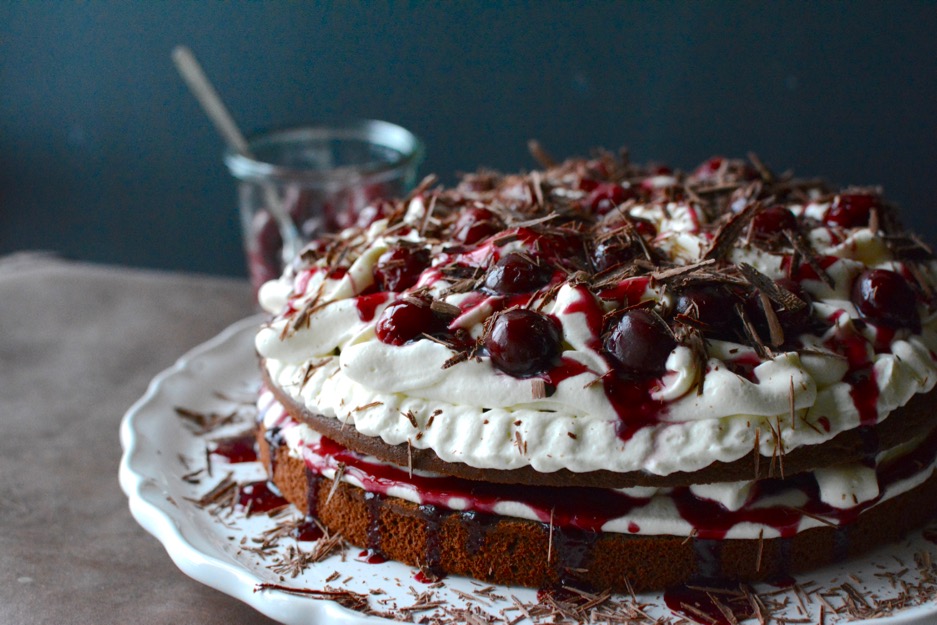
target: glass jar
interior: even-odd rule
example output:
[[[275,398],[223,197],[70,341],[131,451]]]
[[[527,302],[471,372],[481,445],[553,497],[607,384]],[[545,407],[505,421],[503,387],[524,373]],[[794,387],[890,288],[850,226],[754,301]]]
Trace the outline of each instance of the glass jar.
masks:
[[[325,233],[337,231],[357,223],[361,212],[383,198],[403,197],[414,185],[418,168],[424,156],[424,145],[413,133],[395,124],[374,120],[355,120],[333,125],[298,127],[264,133],[248,139],[249,157],[229,150],[224,155],[225,163],[238,182],[239,207],[249,276],[255,291],[266,281],[278,277],[283,269],[309,240]]]

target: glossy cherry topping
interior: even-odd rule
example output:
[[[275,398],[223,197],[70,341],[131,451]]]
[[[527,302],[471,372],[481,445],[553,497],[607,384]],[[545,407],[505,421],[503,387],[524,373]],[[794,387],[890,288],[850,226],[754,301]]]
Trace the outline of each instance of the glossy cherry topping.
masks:
[[[385,343],[393,345],[401,345],[422,338],[424,334],[432,336],[446,333],[448,324],[445,319],[434,312],[428,303],[411,298],[392,303],[384,310],[377,321],[375,329],[378,339]]]
[[[773,206],[767,208],[756,214],[751,223],[753,234],[756,238],[763,239],[773,239],[783,234],[784,231],[793,231],[797,229],[797,221],[795,215],[788,209],[782,206]]]
[[[610,183],[598,183],[590,192],[584,201],[584,205],[595,214],[603,215],[611,211],[627,200],[636,196],[633,191],[618,184]]]
[[[373,266],[374,285],[354,285],[359,319],[376,322],[379,340],[397,345],[427,337],[439,338],[460,357],[487,348],[494,366],[513,375],[562,378],[555,365],[544,370],[555,356],[555,328],[540,317],[515,332],[514,317],[536,313],[493,314],[517,306],[564,315],[577,314],[568,287],[598,301],[599,310],[588,313],[587,347],[600,353],[614,369],[615,385],[652,385],[677,341],[694,348],[694,355],[709,358],[716,339],[750,346],[763,362],[775,348],[802,349],[808,332],[821,337],[831,325],[800,287],[801,280],[815,293],[852,286],[852,299],[863,320],[876,328],[875,349],[889,350],[885,329],[919,331],[922,317],[932,315],[922,278],[913,265],[933,257],[924,245],[900,231],[889,207],[873,189],[853,188],[837,193],[817,181],[775,176],[754,156],[747,161],[714,156],[691,173],[632,163],[625,153],[598,152],[590,159],[573,159],[530,174],[505,176],[488,170],[464,178],[456,189],[420,188],[414,192],[423,207],[435,207],[422,219],[401,202],[380,202],[356,215],[360,229],[382,216],[388,223],[384,234],[376,228],[347,237],[329,237],[326,245],[308,249],[295,267],[307,273],[307,284],[322,271],[335,280],[374,245],[391,245]],[[868,226],[876,222],[888,237],[873,250],[902,269],[898,273],[879,270],[865,272],[852,284],[839,285],[842,255],[859,264],[868,256],[864,237],[843,253],[837,247],[850,236],[848,229]],[[539,340],[499,343],[501,335],[524,333],[552,337],[544,352],[524,352],[518,346]],[[313,295],[295,281],[292,314]],[[608,393],[623,405],[633,403],[631,395],[616,387]],[[651,299],[646,310],[629,309]],[[447,327],[456,314],[461,322]],[[650,420],[657,408],[645,410]],[[794,300],[777,285],[799,297]]]
[[[579,179],[576,188],[582,191],[591,192],[599,186],[600,183],[601,182],[593,178],[587,177],[583,177]]]
[[[484,345],[490,356],[493,364],[499,369],[515,377],[527,377],[546,372],[558,362],[561,351],[562,336],[558,323],[551,318],[530,310],[515,308],[500,313],[494,318],[484,339]]]
[[[552,271],[548,266],[542,265],[535,261],[529,255],[518,253],[510,253],[501,258],[489,271],[485,279],[485,287],[491,292],[503,294],[513,294],[528,293],[536,290],[548,283],[552,275]]]
[[[452,237],[455,241],[468,245],[476,243],[501,231],[502,227],[501,222],[495,214],[485,208],[471,207],[462,211],[453,226]]]
[[[871,323],[883,325],[892,328],[908,328],[915,332],[920,332],[920,317],[917,306],[917,298],[914,291],[905,278],[896,272],[880,269],[863,272],[852,285],[852,300],[860,315]]]
[[[847,228],[858,228],[868,226],[872,209],[881,208],[881,201],[877,195],[869,193],[848,193],[835,196],[823,219],[829,224]]]
[[[605,351],[621,366],[625,373],[633,375],[659,375],[664,373],[667,359],[676,345],[672,334],[659,317],[644,309],[633,309],[626,312],[618,321],[604,342]]]
[[[580,232],[567,228],[555,228],[527,239],[528,246],[531,250],[531,255],[543,261],[568,266],[573,265],[585,258],[586,252],[586,245]]]
[[[429,252],[423,248],[398,246],[390,249],[380,256],[373,270],[373,274],[375,282],[381,291],[400,292],[416,284],[421,274],[430,264]]]

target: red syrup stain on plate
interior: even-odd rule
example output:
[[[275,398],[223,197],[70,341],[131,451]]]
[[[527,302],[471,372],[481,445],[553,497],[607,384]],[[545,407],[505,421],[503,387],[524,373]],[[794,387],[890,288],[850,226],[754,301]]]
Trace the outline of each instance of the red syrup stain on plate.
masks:
[[[247,433],[227,438],[212,441],[209,446],[209,450],[211,454],[220,456],[224,458],[230,463],[256,462],[258,458],[255,443],[255,436],[251,431]]]
[[[413,577],[415,581],[426,584],[433,584],[445,578],[445,574],[437,574],[430,571],[418,570]]]
[[[380,564],[384,563],[388,560],[377,551],[370,549],[366,549],[359,552],[357,559],[360,561],[370,564]]]
[[[314,541],[318,540],[324,536],[324,532],[312,518],[306,517],[303,522],[299,525],[291,532],[291,536],[300,541]]]
[[[266,512],[289,504],[275,488],[266,479],[242,485],[239,490],[237,503],[237,507],[245,511],[248,516]]]

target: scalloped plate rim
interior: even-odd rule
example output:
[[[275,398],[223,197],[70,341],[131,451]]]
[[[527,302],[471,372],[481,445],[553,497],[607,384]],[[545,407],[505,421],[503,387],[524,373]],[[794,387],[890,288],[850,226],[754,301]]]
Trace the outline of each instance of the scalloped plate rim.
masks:
[[[166,491],[159,489],[157,478],[140,466],[146,449],[142,444],[143,439],[138,430],[139,422],[175,377],[192,372],[193,364],[238,340],[245,340],[246,333],[260,324],[265,316],[258,314],[235,322],[215,336],[191,349],[177,359],[175,363],[155,376],[142,397],[132,404],[121,421],[119,434],[123,452],[119,468],[119,483],[128,500],[131,513],[136,522],[160,542],[176,566],[191,578],[241,601],[268,617],[289,625],[307,625],[320,619],[351,625],[369,625],[398,622],[376,616],[362,615],[329,600],[311,599],[277,590],[254,592],[254,586],[260,581],[245,568],[206,552],[193,543],[191,532],[199,533],[199,527],[184,524]],[[934,602],[908,608],[899,613],[881,618],[852,621],[849,625],[925,625],[937,616],[937,597]]]

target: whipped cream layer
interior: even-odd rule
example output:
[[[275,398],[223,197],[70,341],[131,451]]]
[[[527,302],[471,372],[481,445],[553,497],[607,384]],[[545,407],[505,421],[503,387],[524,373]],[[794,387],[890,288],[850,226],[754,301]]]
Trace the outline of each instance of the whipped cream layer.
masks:
[[[813,527],[850,525],[863,512],[923,484],[937,469],[937,432],[877,455],[874,464],[851,463],[803,474],[787,480],[769,480],[722,483],[675,488],[636,487],[627,489],[553,488],[480,483],[434,473],[400,467],[346,449],[290,417],[269,391],[262,393],[258,402],[261,425],[282,441],[291,457],[302,460],[313,474],[340,481],[369,492],[461,512],[477,512],[542,522],[561,527],[626,534],[692,536],[704,539],[750,539],[790,537]]]
[[[714,218],[695,201],[639,196],[594,219],[600,226],[616,217],[652,226],[642,245],[652,248],[658,267],[612,281],[578,277],[574,271],[557,269],[547,285],[530,293],[509,295],[478,287],[488,268],[513,252],[536,256],[544,246],[528,222],[506,216],[503,231],[466,246],[436,238],[453,226],[439,216],[443,197],[424,191],[394,215],[339,234],[340,254],[309,255],[259,291],[260,305],[274,317],[257,333],[256,348],[273,383],[314,413],[333,418],[385,443],[431,450],[444,461],[494,469],[529,467],[541,472],[640,471],[661,475],[699,470],[716,461],[734,462],[754,450],[768,458],[802,446],[822,444],[844,431],[879,423],[916,394],[929,392],[937,379],[937,322],[928,303],[919,303],[921,328],[889,328],[863,317],[852,298],[855,279],[869,269],[885,269],[906,277],[927,294],[934,287],[934,261],[909,261],[885,244],[877,222],[847,229],[823,221],[840,199],[808,187],[783,205],[798,221],[802,240],[797,250],[785,244],[757,245],[740,235],[712,268],[735,274],[744,263],[772,281],[792,280],[804,293],[814,327],[771,347],[705,335],[703,357],[692,343],[677,342],[661,375],[622,378],[604,347],[607,318],[637,305],[672,310],[676,296],[662,271],[694,266],[710,257],[720,230],[732,215],[761,200],[740,183],[726,214]],[[494,314],[518,305],[554,319],[561,331],[562,347],[554,367],[531,377],[514,377],[497,368],[482,348],[462,358],[453,344],[420,337],[400,345],[381,341],[375,329],[387,307],[414,293],[449,310],[448,329],[481,341]],[[431,260],[415,284],[398,292],[377,290],[374,271],[384,253],[405,246],[425,250]],[[467,206],[483,205],[511,213],[515,204],[545,202],[531,186],[513,187],[509,177],[495,196],[465,192],[456,198]],[[582,203],[592,197],[569,181],[579,175],[568,166],[535,178],[555,202]],[[648,194],[676,183],[676,177],[648,176]],[[451,267],[472,275],[477,284],[467,290]]]

